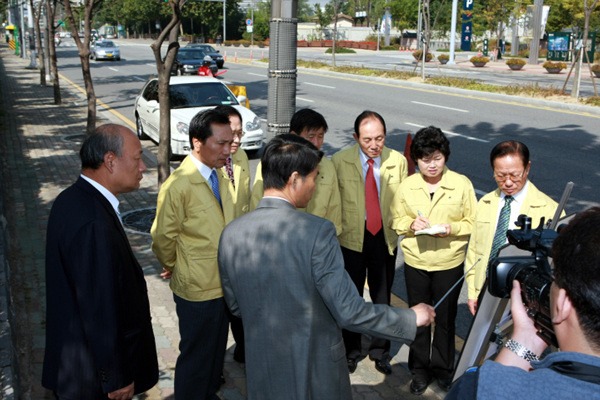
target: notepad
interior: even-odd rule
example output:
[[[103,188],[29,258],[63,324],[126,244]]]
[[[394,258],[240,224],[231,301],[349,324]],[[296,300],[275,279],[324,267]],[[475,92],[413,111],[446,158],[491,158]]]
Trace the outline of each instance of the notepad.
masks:
[[[432,227],[417,231],[415,233],[416,236],[421,235],[433,235],[446,233],[446,229],[445,226],[441,225],[434,225]]]

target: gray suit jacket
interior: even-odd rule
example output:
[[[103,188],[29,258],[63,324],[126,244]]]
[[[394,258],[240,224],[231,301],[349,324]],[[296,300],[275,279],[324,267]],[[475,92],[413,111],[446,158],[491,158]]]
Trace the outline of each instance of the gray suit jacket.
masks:
[[[225,228],[220,239],[218,259],[225,300],[233,313],[242,317],[245,332],[248,399],[346,400],[352,398],[341,328],[389,339],[411,342],[416,334],[416,317],[414,311],[367,303],[359,296],[356,288],[344,269],[343,260],[334,225],[329,221],[295,209],[291,204],[282,199],[265,198],[260,201],[256,210],[236,219]]]

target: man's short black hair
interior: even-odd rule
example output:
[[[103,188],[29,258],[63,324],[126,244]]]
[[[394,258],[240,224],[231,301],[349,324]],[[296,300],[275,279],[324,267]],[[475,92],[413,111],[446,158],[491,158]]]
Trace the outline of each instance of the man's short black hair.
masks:
[[[526,168],[529,163],[529,150],[527,146],[523,143],[518,141],[510,140],[512,141],[505,141],[497,144],[492,150],[490,154],[490,162],[493,170],[494,166],[494,161],[499,158],[509,155],[519,155],[523,163],[523,166]]]
[[[200,112],[193,117],[189,126],[189,139],[191,148],[193,148],[193,143],[192,139],[197,139],[203,144],[205,144],[208,138],[213,135],[212,129],[211,125],[216,124],[229,125],[229,114],[220,109],[215,108]]]
[[[553,243],[552,250],[552,256],[554,267],[555,282],[557,286],[564,289],[577,312],[582,330],[589,342],[595,346],[597,351],[600,350],[600,218],[600,207],[593,207],[577,215],[560,233]]]
[[[381,115],[375,111],[365,110],[355,119],[354,127],[354,131],[358,138],[359,136],[360,138],[359,129],[359,128],[364,119],[371,118],[375,118],[379,120],[383,127],[384,135],[387,133],[385,121]]]
[[[115,124],[105,124],[96,128],[94,132],[87,136],[84,141],[80,150],[80,157],[82,164],[82,169],[87,169],[98,170],[104,161],[104,156],[110,152],[114,153],[117,157],[121,156],[124,139],[122,132],[123,127]]]
[[[233,115],[237,116],[240,120],[241,123],[243,120],[241,115],[239,111],[234,107],[230,105],[220,105],[214,108],[216,110],[224,113],[229,117]]]
[[[303,179],[316,169],[323,155],[313,144],[300,136],[292,134],[283,134],[274,137],[267,145],[264,150],[261,159],[263,186],[264,190],[272,188],[280,190],[286,186],[290,177],[295,170]]]
[[[329,129],[326,121],[323,115],[311,109],[306,108],[297,111],[293,116],[290,123],[290,133],[294,133],[299,135],[306,129],[310,130],[323,128],[325,133]]]
[[[416,133],[410,147],[410,156],[413,162],[417,164],[417,160],[430,155],[436,151],[440,151],[444,156],[447,163],[450,155],[450,148],[449,141],[440,129],[434,126],[430,126],[421,129]]]

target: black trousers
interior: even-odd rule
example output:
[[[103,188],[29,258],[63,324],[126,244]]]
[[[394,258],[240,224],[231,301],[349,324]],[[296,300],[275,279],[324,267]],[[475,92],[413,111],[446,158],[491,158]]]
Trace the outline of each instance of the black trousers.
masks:
[[[227,309],[228,318],[230,323],[232,333],[236,346],[234,350],[234,359],[237,361],[245,362],[245,350],[244,333],[242,319],[234,315]]]
[[[220,387],[228,334],[228,321],[225,302],[222,297],[212,300],[194,302],[185,300],[174,294],[176,309],[179,320],[179,330],[181,339],[179,345],[180,351],[175,368],[174,396],[176,400],[185,400],[189,399],[202,400],[215,400],[219,398],[216,394]]]
[[[455,355],[455,321],[457,313],[457,304],[462,284],[455,287],[452,291],[436,309],[435,326],[432,342],[431,337],[431,326],[417,328],[416,338],[410,346],[408,366],[414,376],[421,379],[427,379],[434,377],[441,379],[451,378],[454,367]],[[462,276],[464,263],[448,270],[432,272],[411,267],[410,265],[404,263],[404,268],[409,307],[422,303],[435,305]]]
[[[362,253],[341,247],[345,265],[345,268],[358,290],[359,295],[363,296],[366,278],[369,288],[370,296],[374,304],[390,304],[391,292],[395,270],[396,251],[390,256],[382,228],[377,235],[373,235],[365,229]],[[343,330],[343,336],[346,349],[346,355],[348,359],[359,359],[362,353],[361,344],[361,334],[354,332]],[[389,359],[390,341],[385,339],[372,338],[368,354],[373,360]]]

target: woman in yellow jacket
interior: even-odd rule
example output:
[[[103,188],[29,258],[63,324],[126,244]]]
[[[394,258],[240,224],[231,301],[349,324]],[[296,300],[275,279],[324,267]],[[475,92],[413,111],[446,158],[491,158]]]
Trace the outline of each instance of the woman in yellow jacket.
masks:
[[[400,244],[404,255],[404,267],[409,307],[421,303],[436,304],[454,284],[462,277],[465,251],[472,228],[476,205],[476,199],[472,183],[467,177],[449,170],[445,165],[450,155],[449,141],[439,128],[430,126],[417,132],[410,148],[410,155],[420,171],[402,182],[392,202],[392,228],[400,235],[405,235]],[[454,365],[455,343],[455,322],[458,298],[461,288],[459,284],[452,292],[436,309],[434,338],[432,343],[430,327],[418,328],[416,337],[410,348],[409,367],[413,375],[410,390],[415,395],[421,395],[435,377],[443,390],[449,391]]]

